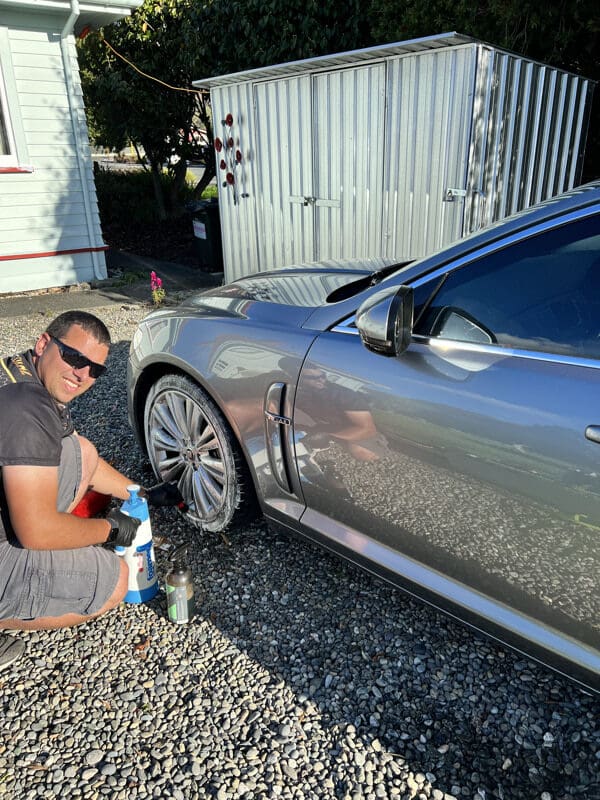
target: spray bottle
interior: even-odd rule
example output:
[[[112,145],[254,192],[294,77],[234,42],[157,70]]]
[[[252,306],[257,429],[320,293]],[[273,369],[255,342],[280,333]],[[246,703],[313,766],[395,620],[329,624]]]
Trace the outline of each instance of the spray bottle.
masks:
[[[127,548],[120,546],[115,547],[115,552],[123,557],[128,565],[129,569],[128,591],[124,598],[125,602],[134,603],[143,603],[153,598],[158,593],[158,584],[151,528],[147,500],[138,495],[140,485],[131,485],[127,487],[130,497],[121,505],[121,510],[124,514],[142,520],[132,544]]]
[[[186,563],[187,545],[181,545],[171,554],[172,569],[165,578],[168,616],[171,621],[178,624],[184,624],[190,622],[195,613],[194,589],[191,571]]]

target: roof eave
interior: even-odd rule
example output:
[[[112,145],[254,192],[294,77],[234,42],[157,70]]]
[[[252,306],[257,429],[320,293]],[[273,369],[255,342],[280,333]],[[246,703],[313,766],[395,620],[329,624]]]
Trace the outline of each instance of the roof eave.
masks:
[[[144,0],[103,0],[99,3],[92,0],[87,0],[79,3],[78,16],[75,28],[76,33],[87,27],[98,29],[129,15],[141,5]],[[73,4],[68,0],[0,0],[0,7],[7,7],[23,11],[57,15],[61,17],[67,17],[73,12]]]
[[[441,34],[349,51],[247,70],[220,76],[204,78],[193,81],[193,86],[204,89],[253,80],[270,79],[276,77],[284,77],[315,70],[336,68],[341,66],[378,60],[386,56],[407,54],[413,52],[421,52],[468,44],[481,44],[480,40],[455,32],[447,32]]]

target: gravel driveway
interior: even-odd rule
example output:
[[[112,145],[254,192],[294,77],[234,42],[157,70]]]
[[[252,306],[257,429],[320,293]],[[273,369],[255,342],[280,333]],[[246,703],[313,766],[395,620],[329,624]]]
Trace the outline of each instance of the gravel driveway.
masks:
[[[0,796],[22,800],[37,798],[173,798],[177,800],[275,798],[447,798],[531,800],[598,800],[600,796],[600,701],[543,668],[475,634],[311,544],[268,531],[262,523],[229,532],[227,538],[191,531],[171,510],[152,514],[160,574],[164,576],[170,545],[188,542],[199,614],[191,625],[176,627],[166,617],[163,593],[146,606],[122,606],[101,620],[70,630],[23,634],[27,654],[12,670],[0,674]],[[96,443],[101,454],[134,480],[145,484],[153,479],[127,424],[125,385],[125,357],[137,321],[148,311],[141,306],[110,306],[97,312],[107,323],[115,340],[107,376],[72,407],[77,428]],[[51,318],[40,315],[0,319],[2,353],[24,349]]]

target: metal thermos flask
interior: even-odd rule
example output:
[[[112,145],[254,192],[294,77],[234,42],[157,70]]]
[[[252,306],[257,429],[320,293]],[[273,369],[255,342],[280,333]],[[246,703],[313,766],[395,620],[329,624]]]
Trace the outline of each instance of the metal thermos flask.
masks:
[[[184,624],[190,622],[195,613],[194,589],[191,571],[186,563],[187,555],[187,545],[180,545],[173,553],[170,559],[172,563],[172,568],[165,578],[165,584],[168,616],[171,621],[178,624]]]

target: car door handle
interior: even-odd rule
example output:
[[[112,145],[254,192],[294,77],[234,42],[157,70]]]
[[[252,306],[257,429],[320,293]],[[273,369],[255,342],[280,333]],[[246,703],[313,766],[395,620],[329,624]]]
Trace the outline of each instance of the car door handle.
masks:
[[[596,443],[600,444],[600,425],[590,425],[586,427],[585,434],[586,439]]]

